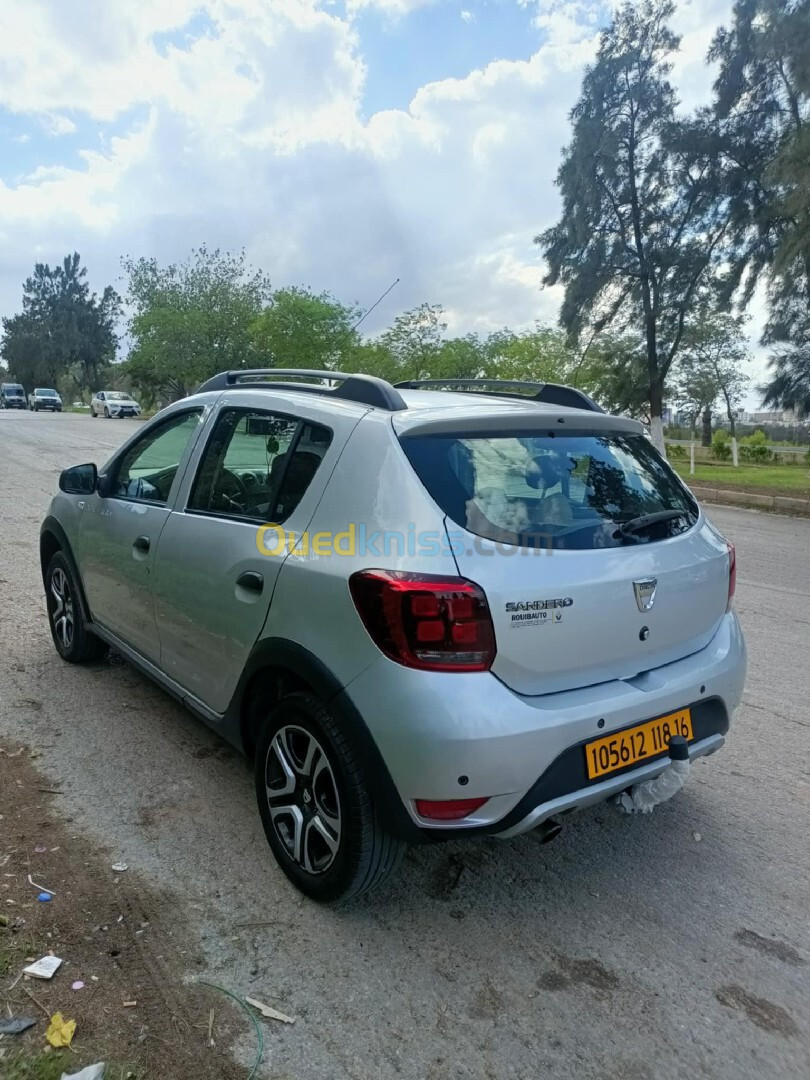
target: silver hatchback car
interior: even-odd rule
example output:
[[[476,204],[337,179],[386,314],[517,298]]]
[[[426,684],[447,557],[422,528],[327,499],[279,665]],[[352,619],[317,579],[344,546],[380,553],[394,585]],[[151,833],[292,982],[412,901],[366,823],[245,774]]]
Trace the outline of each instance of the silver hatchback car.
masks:
[[[549,839],[565,814],[631,791],[669,768],[672,736],[693,760],[720,749],[744,687],[745,646],[733,608],[735,554],[634,420],[607,415],[579,390],[551,385],[468,382],[391,384],[368,376],[273,369],[222,373],[139,429],[100,470],[90,463],[65,470],[40,534],[41,565],[54,644],[70,663],[96,659],[111,645],[254,760],[258,806],[270,845],[283,871],[309,897],[330,902],[371,888],[392,872],[408,842],[539,830]]]

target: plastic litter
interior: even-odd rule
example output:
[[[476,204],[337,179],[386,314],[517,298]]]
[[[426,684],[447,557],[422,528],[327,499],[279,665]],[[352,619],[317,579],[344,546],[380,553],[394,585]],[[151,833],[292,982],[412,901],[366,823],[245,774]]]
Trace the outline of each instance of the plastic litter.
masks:
[[[670,764],[665,770],[653,779],[634,785],[629,792],[625,792],[616,797],[616,804],[621,812],[629,814],[640,813],[651,813],[655,806],[674,796],[683,786],[690,773],[691,768],[687,740],[682,736],[673,736],[669,743]]]
[[[0,1035],[13,1035],[21,1033],[35,1025],[36,1020],[32,1018],[20,1017],[13,1017],[9,1018],[4,1018],[0,1019]]]
[[[47,851],[47,847],[44,845],[37,845],[34,849],[36,853],[43,853]]]
[[[296,1020],[266,1005],[255,999],[246,996],[245,1001],[251,1006],[261,1013],[263,1017],[281,1022],[287,1024],[294,1024]]]
[[[123,862],[113,863],[111,868],[113,872],[118,873],[125,873],[128,869],[128,865]]]
[[[51,1045],[56,1048],[69,1047],[76,1029],[76,1021],[72,1019],[66,1020],[60,1011],[52,1016],[48,1029],[46,1032],[46,1038]]]
[[[80,1072],[71,1074],[63,1073],[60,1080],[104,1080],[105,1063],[99,1063],[84,1068]]]
[[[40,892],[37,898],[39,902],[47,903],[51,901],[53,897],[51,893],[47,892]]]
[[[50,980],[62,964],[62,959],[52,955],[47,955],[23,969],[23,974],[36,978],[46,980]]]
[[[31,875],[29,873],[28,878],[28,882],[35,888],[44,892],[48,892],[51,896],[55,895],[54,891],[49,889],[48,888],[37,883],[33,880]]]
[[[80,990],[84,988],[85,984],[82,980],[77,980],[72,983],[71,988],[72,990],[76,991]]]

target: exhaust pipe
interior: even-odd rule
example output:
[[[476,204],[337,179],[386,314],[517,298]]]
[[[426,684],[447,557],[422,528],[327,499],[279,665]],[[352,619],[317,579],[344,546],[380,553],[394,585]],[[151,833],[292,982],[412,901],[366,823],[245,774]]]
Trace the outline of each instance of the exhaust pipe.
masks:
[[[554,818],[549,818],[539,824],[534,831],[535,836],[544,844],[551,842],[562,830],[562,824]]]

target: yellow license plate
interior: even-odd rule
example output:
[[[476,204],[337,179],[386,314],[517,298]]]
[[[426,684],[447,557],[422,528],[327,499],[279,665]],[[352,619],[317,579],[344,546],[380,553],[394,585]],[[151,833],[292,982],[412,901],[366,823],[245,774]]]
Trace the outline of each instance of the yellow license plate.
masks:
[[[585,749],[587,770],[589,779],[594,779],[658,755],[667,749],[670,737],[682,734],[689,742],[694,738],[693,733],[690,709],[680,711],[613,734],[586,744]]]

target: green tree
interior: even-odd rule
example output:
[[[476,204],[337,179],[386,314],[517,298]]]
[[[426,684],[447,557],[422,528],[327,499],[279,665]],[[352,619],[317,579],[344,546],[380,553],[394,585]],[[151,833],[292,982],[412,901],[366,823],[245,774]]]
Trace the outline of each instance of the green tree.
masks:
[[[643,0],[622,5],[602,34],[597,58],[584,77],[581,96],[572,113],[573,132],[557,176],[564,207],[559,223],[536,238],[549,264],[545,284],[566,286],[560,321],[575,340],[586,327],[598,331],[610,324],[637,332],[644,342],[652,436],[663,451],[662,409],[667,375],[680,347],[688,316],[702,290],[706,289],[720,260],[720,243],[727,225],[724,202],[718,196],[719,174],[709,148],[706,121],[678,119],[676,96],[667,76],[679,41],[666,25],[674,10],[671,0]]]
[[[722,399],[730,429],[731,447],[735,467],[737,463],[736,418],[750,381],[744,369],[750,358],[744,331],[745,317],[704,309],[693,323],[685,336],[681,359],[678,365],[678,375],[682,401],[697,404],[699,399],[703,399],[698,407],[703,409],[706,420],[702,443],[707,446],[711,443],[711,410],[718,398]]]
[[[517,333],[507,330],[499,331],[490,335],[484,345],[485,360],[484,373],[487,377],[507,380],[570,383],[576,385],[580,374],[579,353],[567,343],[565,332],[557,328],[538,325],[533,331]]]
[[[718,31],[708,58],[721,66],[715,85],[715,114],[719,127],[717,140],[718,154],[724,170],[731,225],[728,269],[723,282],[726,301],[736,295],[746,305],[760,280],[767,285],[769,315],[762,341],[774,347],[771,359],[772,378],[765,389],[765,402],[810,416],[810,188],[807,183],[810,155],[810,5],[806,0],[736,0],[731,27]]]
[[[260,358],[251,330],[271,294],[266,275],[247,266],[244,252],[233,254],[200,247],[183,262],[161,267],[155,258],[123,259],[123,267],[128,277],[127,299],[131,314],[128,325],[131,347],[125,376],[152,397],[167,395],[174,400],[194,391],[201,382],[220,371],[257,366]]]
[[[604,331],[593,339],[584,352],[577,386],[585,390],[609,412],[628,415],[642,420],[646,423],[650,423],[650,402],[648,368],[643,339],[637,333]]]
[[[361,340],[353,327],[361,315],[357,308],[343,305],[328,293],[315,294],[308,288],[291,287],[277,290],[273,293],[269,304],[253,322],[250,327],[250,334],[263,363],[273,366],[318,369],[337,369],[356,352]]]
[[[115,328],[120,312],[120,298],[109,285],[100,297],[90,291],[86,268],[82,267],[79,253],[74,253],[57,266],[37,263],[33,274],[23,285],[23,313],[3,319],[3,336],[2,351],[11,377],[27,386],[42,385],[55,386],[71,380],[79,390],[97,388],[100,376],[114,359],[117,342]]]
[[[423,304],[398,316],[391,327],[380,336],[379,342],[390,354],[395,364],[396,380],[416,380],[440,376],[434,375],[446,328],[442,305]]]

